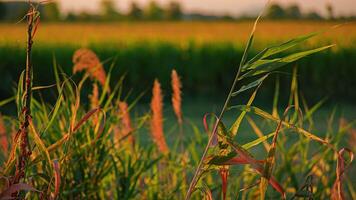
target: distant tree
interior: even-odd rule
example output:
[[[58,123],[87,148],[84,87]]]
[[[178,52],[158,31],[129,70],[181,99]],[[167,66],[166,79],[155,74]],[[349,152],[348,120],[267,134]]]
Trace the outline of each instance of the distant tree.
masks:
[[[291,19],[300,19],[302,16],[299,6],[296,4],[292,4],[294,5],[291,5],[285,9],[286,17],[286,18]]]
[[[115,4],[113,0],[102,0],[101,3],[101,13],[104,19],[107,20],[117,19],[119,17],[119,13],[115,8]]]
[[[142,10],[138,5],[136,2],[131,2],[130,8],[129,9],[128,16],[130,19],[139,20],[137,19],[142,19],[143,15],[143,11]]]
[[[179,3],[180,2],[171,1],[168,5],[166,9],[165,10],[165,18],[169,20],[177,20],[181,19],[183,14],[181,6]]]
[[[6,8],[5,3],[1,2],[0,3],[0,20],[3,20],[5,18],[6,14]]]
[[[72,12],[69,12],[66,17],[65,20],[68,21],[76,21],[78,19],[76,15]]]
[[[48,21],[56,21],[60,20],[60,11],[57,3],[55,2],[51,2],[51,3],[44,5],[43,8],[41,15],[43,20]]]
[[[221,20],[228,21],[233,21],[234,19],[234,17],[228,14],[226,14],[222,16],[221,19]]]
[[[313,11],[308,13],[305,15],[306,20],[307,19],[312,20],[319,20],[323,19],[317,12]]]
[[[144,11],[144,15],[146,19],[153,20],[162,20],[164,15],[164,11],[155,1],[151,1],[145,9]]]
[[[280,5],[276,4],[272,4],[267,11],[266,18],[275,19],[282,19],[286,17],[286,15],[285,11]]]
[[[334,17],[334,12],[332,4],[328,3],[327,5],[326,3],[326,8],[328,15],[328,19],[333,19]]]

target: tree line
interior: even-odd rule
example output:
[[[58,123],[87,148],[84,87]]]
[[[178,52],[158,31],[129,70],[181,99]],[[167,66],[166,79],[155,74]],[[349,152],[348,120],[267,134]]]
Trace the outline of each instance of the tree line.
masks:
[[[127,20],[138,21],[142,20],[157,21],[200,20],[230,20],[253,19],[255,16],[241,16],[237,17],[230,15],[224,15],[220,16],[198,13],[184,13],[181,4],[174,0],[163,6],[154,1],[151,1],[147,4],[143,6],[134,1],[131,2],[127,12],[123,12],[118,9],[117,8],[114,0],[102,0],[100,3],[100,8],[98,13],[81,12],[77,13],[72,12],[65,14],[61,13],[58,3],[54,2],[40,6],[41,18],[44,21],[118,21]],[[323,16],[315,11],[312,11],[304,13],[297,4],[291,4],[288,6],[282,6],[278,4],[272,4],[266,12],[265,16],[267,19],[276,20],[286,19],[297,20],[303,19],[308,20],[336,20],[340,19],[345,20],[352,20],[356,19],[356,16],[340,17],[336,17],[334,14],[334,10],[331,4],[326,4],[325,8],[327,12],[327,16]],[[0,2],[0,20],[5,20],[9,21],[13,20],[20,19],[24,16],[27,10],[27,1],[18,1],[16,2]]]

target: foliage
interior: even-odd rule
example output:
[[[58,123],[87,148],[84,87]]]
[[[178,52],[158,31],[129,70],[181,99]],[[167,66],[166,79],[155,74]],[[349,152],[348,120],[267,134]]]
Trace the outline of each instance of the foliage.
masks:
[[[38,12],[32,7],[27,16],[28,22],[28,38],[26,70],[20,75],[14,97],[0,102],[1,106],[15,99],[18,116],[5,116],[0,121],[1,147],[5,150],[0,152],[0,199],[181,199],[186,191],[186,199],[240,198],[245,199],[299,198],[343,200],[355,197],[354,186],[349,179],[348,170],[353,161],[353,151],[346,147],[342,140],[348,138],[353,149],[355,137],[347,132],[354,133],[355,121],[348,122],[344,119],[335,129],[335,112],[330,114],[325,135],[318,132],[314,125],[314,113],[322,105],[322,101],[310,107],[300,93],[298,82],[298,68],[294,67],[290,88],[289,100],[285,109],[280,111],[278,105],[280,98],[279,84],[276,84],[272,114],[255,105],[255,100],[265,81],[275,74],[277,70],[305,57],[329,49],[333,44],[305,50],[295,49],[294,54],[289,51],[320,33],[314,33],[294,38],[278,45],[270,46],[250,57],[258,18],[255,23],[245,48],[232,85],[220,114],[204,114],[203,123],[206,133],[201,133],[198,127],[181,116],[181,83],[176,71],[172,72],[172,83],[174,111],[178,114],[176,125],[170,127],[170,133],[164,132],[162,92],[157,78],[152,91],[151,112],[138,113],[131,121],[129,113],[144,94],[133,98],[125,95],[124,86],[125,75],[114,75],[113,70],[119,59],[112,60],[108,71],[103,71],[107,61],[102,62],[94,52],[88,49],[81,49],[75,52],[73,58],[74,69],[69,71],[84,73],[67,76],[54,58],[53,65],[54,83],[49,85],[32,84],[32,64],[31,55],[32,39],[35,35],[39,17]],[[252,90],[247,103],[236,105],[231,101]],[[90,97],[91,106],[84,102],[83,89],[89,85],[93,85]],[[236,115],[235,121],[228,127],[224,117],[227,112]],[[245,132],[251,136],[254,131],[257,136],[249,142],[241,141],[240,137]],[[55,102],[44,99],[42,94],[48,92],[55,96]],[[246,116],[251,129],[240,128]],[[258,149],[262,142],[265,149]],[[151,138],[147,130],[151,126]],[[30,138],[24,141],[24,133]],[[166,142],[166,134],[170,140]],[[27,162],[22,162],[25,156]],[[203,144],[207,145],[203,151]],[[207,120],[212,117],[211,123]]]
[[[158,42],[138,42],[127,45],[117,46],[113,45],[95,44],[88,46],[98,53],[99,57],[105,59],[117,58],[118,65],[112,70],[115,77],[127,71],[126,81],[128,85],[135,85],[138,91],[146,90],[156,77],[160,79],[163,87],[168,87],[170,81],[168,75],[175,66],[182,76],[187,96],[207,96],[214,95],[219,96],[225,94],[221,89],[229,86],[232,78],[227,76],[221,69],[232,71],[237,63],[236,58],[241,57],[242,53],[241,48],[227,43],[211,43],[200,45],[195,43],[191,43],[184,47],[170,43]],[[355,49],[346,47],[336,50],[323,52],[298,62],[300,79],[300,86],[303,90],[304,95],[308,96],[310,100],[314,102],[326,96],[331,100],[338,101],[352,102],[356,100],[356,94],[352,91],[356,84],[354,77],[356,73],[352,63],[356,63]],[[71,57],[77,46],[63,45],[43,45],[37,44],[32,55],[37,69],[34,73],[36,84],[41,85],[49,85],[54,83],[50,76],[41,76],[41,74],[50,74],[54,72],[51,67],[53,54],[57,57],[58,62],[66,73],[71,73]],[[19,66],[24,66],[24,61],[20,59],[12,59],[12,56],[23,57],[24,53],[22,48],[11,46],[0,47],[0,54],[4,56],[0,61],[0,70],[3,75],[3,83],[0,87],[1,98],[11,97],[12,89],[7,86],[12,85],[21,72]],[[272,81],[266,80],[264,94],[272,98],[274,85]],[[289,76],[281,76],[281,85],[288,84]],[[286,98],[287,88],[283,87],[281,92],[282,98]],[[278,71],[290,73],[289,69]],[[251,54],[257,53],[253,48]],[[212,83],[207,87],[206,82]],[[88,94],[87,89],[82,92]]]

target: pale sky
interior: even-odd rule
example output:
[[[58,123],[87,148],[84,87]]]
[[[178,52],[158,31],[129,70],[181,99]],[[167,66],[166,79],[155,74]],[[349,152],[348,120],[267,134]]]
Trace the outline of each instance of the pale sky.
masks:
[[[267,0],[175,0],[180,2],[183,7],[184,11],[199,11],[207,13],[222,14],[240,15],[245,14],[252,14],[256,13],[263,7]],[[333,5],[335,15],[356,15],[356,0],[272,0],[272,2],[277,2],[283,4],[296,3],[305,11],[316,10],[321,14],[325,14],[326,9],[325,9],[327,2]],[[99,5],[100,0],[58,0],[62,9],[66,12],[71,11],[87,11],[94,12],[98,11]],[[128,6],[132,0],[113,0],[117,2],[117,7],[123,11],[127,10]],[[151,0],[133,0],[144,6],[145,4]],[[163,5],[171,0],[155,0]]]

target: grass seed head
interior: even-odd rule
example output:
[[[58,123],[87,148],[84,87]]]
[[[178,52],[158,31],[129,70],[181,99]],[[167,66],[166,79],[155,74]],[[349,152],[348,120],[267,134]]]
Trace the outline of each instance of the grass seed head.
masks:
[[[164,137],[163,126],[163,99],[160,84],[157,78],[154,82],[154,84],[152,94],[153,94],[151,102],[151,109],[152,113],[151,124],[151,133],[153,140],[156,144],[157,145],[159,150],[163,153],[168,153],[169,150]]]
[[[120,133],[121,137],[123,137],[127,136],[130,143],[133,144],[134,144],[135,140],[132,134],[133,129],[132,127],[130,115],[127,103],[119,101],[118,105],[119,109],[119,115],[121,118],[121,122]]]
[[[173,92],[172,97],[172,103],[174,111],[179,123],[181,124],[182,123],[182,119],[181,102],[182,102],[181,97],[181,89],[182,85],[179,77],[176,71],[177,70],[172,70],[171,77],[171,83]]]
[[[73,72],[74,74],[81,71],[85,70],[89,73],[91,78],[95,80],[98,80],[101,85],[104,86],[106,81],[106,74],[102,64],[101,63],[98,57],[92,50],[84,48],[83,48],[76,50],[73,56],[73,64],[74,62]]]

